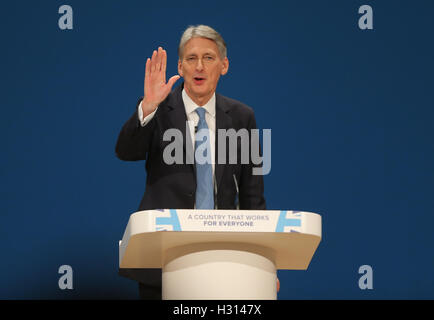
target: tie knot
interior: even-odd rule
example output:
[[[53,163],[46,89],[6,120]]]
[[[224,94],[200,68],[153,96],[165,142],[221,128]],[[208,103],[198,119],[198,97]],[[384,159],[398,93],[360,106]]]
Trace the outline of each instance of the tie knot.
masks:
[[[206,109],[202,107],[199,107],[195,110],[199,117],[200,121],[204,121],[205,119],[205,117]]]

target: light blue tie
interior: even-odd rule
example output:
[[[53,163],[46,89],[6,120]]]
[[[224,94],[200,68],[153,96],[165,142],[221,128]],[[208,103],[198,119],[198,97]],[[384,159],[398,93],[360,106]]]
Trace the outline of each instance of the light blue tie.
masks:
[[[195,156],[196,178],[197,183],[196,196],[196,209],[214,209],[213,176],[212,172],[211,157],[210,151],[209,130],[205,118],[206,109],[200,107],[195,110],[199,116],[199,119],[196,136],[200,133],[204,138],[199,141],[195,139]],[[197,160],[197,156],[202,158],[200,162]],[[203,159],[207,160],[203,163]],[[200,151],[197,154],[196,151]]]

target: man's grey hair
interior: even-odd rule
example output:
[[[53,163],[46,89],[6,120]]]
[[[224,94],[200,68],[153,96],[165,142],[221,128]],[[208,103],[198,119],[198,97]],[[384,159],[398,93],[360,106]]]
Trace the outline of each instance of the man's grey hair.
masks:
[[[178,49],[178,56],[182,59],[184,47],[185,45],[190,39],[198,37],[205,38],[209,39],[215,42],[218,48],[221,60],[227,56],[227,51],[226,44],[221,35],[217,31],[210,27],[205,25],[198,25],[196,26],[189,26],[184,32],[181,38]]]

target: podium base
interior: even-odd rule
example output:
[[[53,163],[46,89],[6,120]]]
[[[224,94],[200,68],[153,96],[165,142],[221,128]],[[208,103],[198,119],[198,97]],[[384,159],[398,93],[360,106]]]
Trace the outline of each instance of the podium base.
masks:
[[[169,300],[273,300],[277,299],[276,286],[276,265],[266,257],[255,253],[237,250],[207,250],[185,254],[171,260],[162,269],[162,300]]]

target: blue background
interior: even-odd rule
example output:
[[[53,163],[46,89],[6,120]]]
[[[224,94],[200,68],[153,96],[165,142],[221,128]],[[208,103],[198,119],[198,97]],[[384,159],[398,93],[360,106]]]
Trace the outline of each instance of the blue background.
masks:
[[[228,43],[229,73],[220,80],[218,92],[254,107],[259,128],[272,128],[272,171],[265,178],[267,209],[288,209],[317,212],[323,216],[323,239],[307,271],[278,271],[282,286],[278,299],[434,299],[434,207],[433,186],[434,89],[433,1],[427,1],[211,1],[74,1],[0,2],[1,66],[0,249],[0,299],[137,299],[137,283],[118,276],[118,245],[131,213],[138,208],[145,184],[144,162],[122,162],[115,157],[114,148],[121,126],[133,112],[138,97],[143,95],[144,62],[160,44],[168,51],[168,77],[177,73],[177,45],[183,30],[190,24],[208,24],[220,32]],[[74,269],[74,290],[58,289],[58,268],[66,263]],[[74,30],[63,31],[58,28],[58,8],[63,4],[72,5]],[[365,3],[373,7],[374,30],[360,30],[358,8]],[[366,264],[373,267],[373,290],[360,290],[358,268]]]

